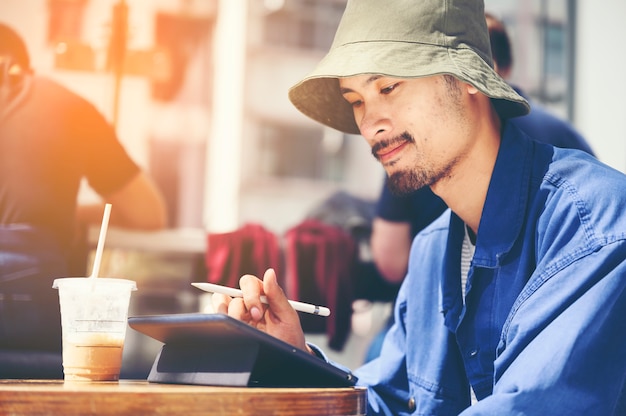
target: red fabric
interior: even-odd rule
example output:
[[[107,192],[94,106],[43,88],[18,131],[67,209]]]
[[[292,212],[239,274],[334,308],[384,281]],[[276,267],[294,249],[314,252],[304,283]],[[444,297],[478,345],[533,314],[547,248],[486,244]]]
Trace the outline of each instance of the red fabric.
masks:
[[[262,279],[264,273],[267,268],[275,268],[278,277],[282,276],[281,254],[278,239],[275,234],[258,224],[249,223],[232,232],[224,233],[212,233],[208,235],[208,247],[206,255],[207,277],[207,282],[238,288],[240,277],[246,274],[252,274]]]
[[[308,219],[288,230],[285,235],[286,263],[287,272],[285,286],[287,295],[292,299],[315,304],[327,306],[331,309],[331,316],[326,318],[302,313],[300,317],[303,328],[306,332],[326,332],[329,338],[329,346],[337,351],[342,349],[349,334],[351,326],[353,291],[353,274],[357,259],[356,244],[351,236],[341,228],[313,219]]]

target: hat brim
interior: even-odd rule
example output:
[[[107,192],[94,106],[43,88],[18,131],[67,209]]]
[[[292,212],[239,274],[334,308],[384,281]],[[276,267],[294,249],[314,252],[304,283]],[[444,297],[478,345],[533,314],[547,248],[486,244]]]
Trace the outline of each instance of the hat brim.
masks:
[[[449,74],[476,87],[481,92],[492,99],[495,107],[502,118],[509,118],[527,114],[530,108],[526,100],[518,94],[475,52],[469,48],[448,48],[436,45],[418,44],[410,42],[386,41],[347,43],[332,49],[318,65],[314,71],[289,90],[289,98],[297,109],[314,120],[343,132],[351,134],[360,134],[359,129],[355,122],[352,108],[342,95],[339,86],[339,78],[368,74],[376,74],[400,78],[416,78],[437,75]]]

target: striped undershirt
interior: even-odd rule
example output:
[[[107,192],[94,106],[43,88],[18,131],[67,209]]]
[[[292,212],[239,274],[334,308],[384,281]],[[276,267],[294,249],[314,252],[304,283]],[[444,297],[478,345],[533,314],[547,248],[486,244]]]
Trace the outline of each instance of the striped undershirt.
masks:
[[[474,255],[475,251],[475,246],[472,242],[469,233],[469,227],[465,225],[465,233],[462,245],[461,258],[461,281],[463,297],[463,302],[465,302],[466,288],[471,261]],[[473,389],[470,384],[471,402],[472,405],[478,402]]]

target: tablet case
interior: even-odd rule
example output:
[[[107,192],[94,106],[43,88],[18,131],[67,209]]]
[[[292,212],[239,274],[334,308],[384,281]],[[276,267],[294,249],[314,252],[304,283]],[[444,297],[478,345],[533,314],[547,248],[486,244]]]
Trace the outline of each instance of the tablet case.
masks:
[[[282,341],[245,323],[223,314],[207,314],[194,313],[190,314],[157,315],[129,317],[129,327],[164,343],[163,347],[157,356],[148,377],[148,381],[158,383],[261,387],[347,387],[355,385],[356,379],[352,374],[330,364],[321,359]]]

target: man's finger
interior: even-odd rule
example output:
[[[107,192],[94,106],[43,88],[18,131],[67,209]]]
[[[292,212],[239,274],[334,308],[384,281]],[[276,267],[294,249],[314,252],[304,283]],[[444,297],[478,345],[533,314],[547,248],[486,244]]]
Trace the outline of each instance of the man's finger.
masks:
[[[263,280],[263,290],[271,306],[271,310],[273,314],[279,317],[279,319],[284,320],[286,316],[291,317],[297,314],[291,305],[289,304],[288,299],[280,286],[274,269],[266,269]]]
[[[266,307],[261,303],[262,287],[262,283],[256,276],[250,275],[245,275],[240,278],[239,284],[243,294],[243,301],[247,310],[254,321],[258,321],[262,319]]]
[[[230,301],[230,297],[222,294],[217,293],[213,293],[211,300],[214,312],[224,314],[228,314],[228,305]]]
[[[241,298],[232,298],[228,306],[228,315],[236,319],[246,322],[248,321],[250,316],[243,299]]]

